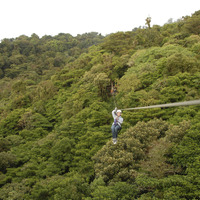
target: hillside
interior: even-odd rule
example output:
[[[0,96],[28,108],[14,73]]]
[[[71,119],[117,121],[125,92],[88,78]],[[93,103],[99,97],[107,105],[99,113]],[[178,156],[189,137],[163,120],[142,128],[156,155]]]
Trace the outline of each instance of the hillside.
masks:
[[[159,108],[134,111],[126,111],[122,113],[124,119],[123,128],[120,133],[117,145],[113,145],[111,139],[111,128],[112,120],[111,112],[115,107],[113,98],[110,92],[112,83],[117,87],[116,101],[118,108],[124,108],[200,99],[200,10],[191,15],[184,17],[176,22],[159,26],[136,28],[131,31],[111,34],[105,37],[97,33],[88,33],[74,37],[69,34],[62,33],[56,36],[45,36],[40,38],[35,34],[29,37],[23,35],[14,39],[3,39],[0,44],[0,155],[0,200],[8,200],[12,199],[23,200],[58,200],[71,199],[76,200],[83,199],[87,200],[98,199],[137,199],[141,200],[154,199],[200,199],[200,106],[191,106],[168,108]]]

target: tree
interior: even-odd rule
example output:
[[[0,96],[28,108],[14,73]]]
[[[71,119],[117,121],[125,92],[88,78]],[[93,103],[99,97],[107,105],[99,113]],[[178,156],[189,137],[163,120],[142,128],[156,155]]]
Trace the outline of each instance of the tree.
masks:
[[[107,75],[103,72],[101,73],[99,73],[94,80],[94,84],[97,85],[98,89],[99,87],[99,95],[101,95],[104,99],[107,95],[107,87],[111,86],[110,85],[110,80]]]
[[[152,142],[156,140],[158,137],[162,137],[163,132],[165,132],[167,128],[167,124],[164,122],[159,120],[155,120],[147,123],[141,122],[136,125],[136,126],[129,129],[122,136],[119,140],[118,145],[112,145],[110,140],[107,145],[94,156],[95,166],[95,173],[97,178],[101,176],[105,182],[109,182],[128,181],[133,182],[137,174],[137,170],[139,166],[141,160],[145,159],[145,153],[150,146]]]
[[[151,17],[148,17],[144,20],[146,21],[145,25],[147,25],[150,30],[151,26],[150,25],[151,21]]]
[[[184,28],[186,32],[191,33],[198,35],[200,32],[200,21],[199,23],[200,19],[200,14],[197,12],[196,12],[191,16],[193,17],[188,17],[190,18],[186,19],[183,27]]]
[[[14,166],[16,159],[16,158],[12,153],[8,152],[0,152],[0,172],[1,170],[4,174],[6,172],[6,168]]]

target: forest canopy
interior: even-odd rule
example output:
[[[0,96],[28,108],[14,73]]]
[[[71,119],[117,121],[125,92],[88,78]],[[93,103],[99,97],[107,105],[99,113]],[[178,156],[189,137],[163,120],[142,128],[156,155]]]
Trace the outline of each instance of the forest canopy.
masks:
[[[200,11],[196,11],[192,16],[185,16],[175,22],[170,22],[160,26],[156,25],[136,28],[131,31],[114,33],[104,36],[95,32],[87,33],[74,37],[69,34],[61,33],[55,36],[44,36],[40,39],[35,33],[29,37],[24,35],[11,39],[3,39],[0,44],[0,182],[0,200],[8,200],[12,199],[23,200],[58,200],[71,199],[75,200],[110,199],[114,200],[123,199],[136,199],[140,200],[155,199],[200,199],[200,105],[169,108],[160,108],[123,112],[124,123],[116,145],[112,144],[111,137],[112,111],[115,107],[112,94],[110,92],[112,84],[117,87],[116,100],[117,107],[125,108],[186,101],[200,99]]]

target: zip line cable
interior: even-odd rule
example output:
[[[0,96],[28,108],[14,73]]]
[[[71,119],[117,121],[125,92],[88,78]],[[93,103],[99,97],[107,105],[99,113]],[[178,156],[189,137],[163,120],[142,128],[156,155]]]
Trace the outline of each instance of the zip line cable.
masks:
[[[164,104],[156,105],[141,107],[130,108],[120,109],[123,110],[138,110],[143,109],[158,108],[170,107],[183,106],[196,105],[200,104],[200,99],[198,100],[194,100],[182,102],[172,103]]]
[[[116,99],[115,98],[115,94],[111,95],[113,96],[113,99],[114,103],[116,109],[117,106]]]
[[[116,98],[115,98],[117,90],[112,81],[111,86],[111,95],[112,95],[115,107],[116,109],[117,105]]]

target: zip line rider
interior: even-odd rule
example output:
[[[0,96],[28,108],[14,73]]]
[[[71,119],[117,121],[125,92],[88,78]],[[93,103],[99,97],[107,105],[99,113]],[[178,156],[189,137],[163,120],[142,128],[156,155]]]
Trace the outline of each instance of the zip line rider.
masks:
[[[114,121],[111,127],[113,139],[113,143],[116,144],[117,142],[117,136],[119,132],[121,129],[121,125],[123,122],[123,118],[121,116],[122,111],[121,110],[117,110],[117,108],[114,108],[116,109],[112,111],[112,115],[114,119]]]

